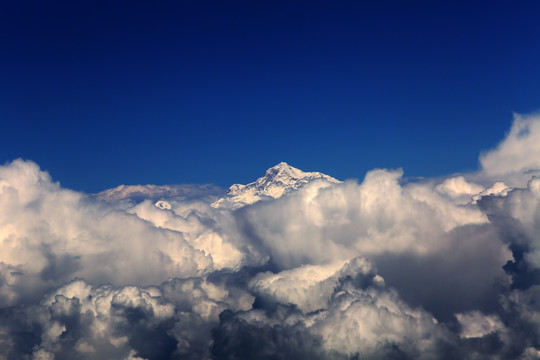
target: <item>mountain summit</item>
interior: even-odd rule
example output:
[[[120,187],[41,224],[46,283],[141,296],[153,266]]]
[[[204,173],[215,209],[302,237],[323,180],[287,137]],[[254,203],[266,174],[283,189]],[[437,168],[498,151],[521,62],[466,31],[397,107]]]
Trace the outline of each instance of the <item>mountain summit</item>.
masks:
[[[231,186],[227,191],[226,196],[216,201],[211,205],[217,208],[227,207],[237,208],[260,200],[272,198],[276,199],[314,180],[320,179],[332,183],[339,183],[341,182],[327,175],[317,172],[304,172],[285,163],[286,162],[282,162],[277,165],[266,170],[264,176],[251,183],[246,185],[236,184]]]

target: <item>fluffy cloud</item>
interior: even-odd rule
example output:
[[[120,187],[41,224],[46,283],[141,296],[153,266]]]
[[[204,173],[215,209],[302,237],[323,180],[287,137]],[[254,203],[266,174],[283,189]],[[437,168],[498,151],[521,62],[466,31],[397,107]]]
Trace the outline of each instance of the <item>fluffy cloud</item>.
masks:
[[[540,116],[536,115],[526,116],[515,114],[513,123],[510,131],[502,142],[494,149],[481,155],[480,157],[481,171],[481,176],[490,179],[501,180],[512,186],[523,186],[532,175],[540,175]]]
[[[289,270],[274,276],[266,275],[253,280],[258,293],[263,293],[263,297],[271,297],[275,301],[272,305],[266,301],[261,302],[262,309],[255,309],[245,312],[229,313],[222,317],[220,326],[215,333],[214,354],[224,358],[264,358],[273,352],[282,356],[336,358],[360,357],[379,358],[391,355],[400,356],[430,357],[434,355],[436,342],[450,336],[444,326],[439,325],[435,318],[421,309],[413,309],[400,300],[396,291],[386,286],[380,276],[373,273],[370,265],[363,259],[353,259],[336,271],[335,266],[305,266],[297,270]],[[292,282],[299,279],[300,289],[292,289],[285,284],[283,289],[281,282]],[[258,344],[246,356],[243,352],[250,344]],[[310,297],[317,298],[308,302]],[[270,287],[275,292],[268,292]]]
[[[478,338],[497,331],[504,329],[504,326],[499,318],[495,315],[485,315],[477,311],[472,311],[472,312],[460,314],[456,314],[456,317],[462,328],[460,335],[465,338]]]
[[[246,241],[259,246],[259,252],[269,253],[275,263],[284,268],[291,268],[307,264],[318,264],[338,259],[344,260],[356,256],[373,256],[385,253],[411,253],[422,256],[446,249],[452,239],[448,236],[453,230],[466,226],[487,224],[488,219],[478,208],[457,205],[451,200],[437,193],[431,183],[400,185],[402,171],[375,170],[368,173],[361,184],[350,182],[329,187],[314,182],[305,186],[290,196],[270,202],[262,202],[240,209],[235,215],[243,234],[249,237]]]
[[[110,283],[115,285],[132,284],[148,285],[162,282],[172,276],[186,277],[201,274],[213,268],[212,259],[202,251],[194,248],[188,243],[182,233],[158,228],[134,215],[97,203],[83,194],[63,189],[33,163],[17,160],[12,163],[0,168],[0,263],[2,271],[0,287],[0,305],[14,305],[21,299],[37,299],[48,289],[62,284],[76,277],[82,277],[95,284]]]
[[[354,358],[537,359],[540,348],[540,177],[534,176],[539,169],[540,117],[517,117],[508,135],[495,149],[482,155],[480,171],[470,174],[456,174],[447,178],[408,181],[401,170],[374,169],[361,181],[339,181],[318,173],[306,173],[282,163],[268,170],[264,177],[246,186],[237,185],[222,199],[214,186],[123,186],[91,196],[63,188],[31,161],[16,160],[0,168],[0,359],[159,359]]]
[[[365,277],[367,281],[372,281],[380,285],[384,285],[384,279],[373,273],[372,265],[366,260],[362,258],[356,258],[346,262],[341,261],[324,265],[306,265],[290,270],[285,270],[276,274],[269,272],[259,273],[251,280],[249,285],[253,292],[267,301],[285,304],[293,304],[305,313],[327,308],[336,287],[341,279],[345,277]]]
[[[0,344],[0,349],[8,355],[12,349],[7,345],[24,344],[19,355],[31,356],[35,359],[52,358],[69,358],[86,359],[105,358],[134,359],[138,358],[157,359],[182,356],[197,358],[208,352],[212,327],[219,323],[219,314],[227,309],[240,311],[250,309],[254,298],[240,289],[227,289],[220,285],[197,279],[174,279],[157,286],[149,287],[132,286],[116,287],[108,285],[94,287],[80,278],[50,292],[38,304],[26,307],[18,311],[17,325],[20,331]],[[25,336],[24,332],[35,334],[32,338]]]

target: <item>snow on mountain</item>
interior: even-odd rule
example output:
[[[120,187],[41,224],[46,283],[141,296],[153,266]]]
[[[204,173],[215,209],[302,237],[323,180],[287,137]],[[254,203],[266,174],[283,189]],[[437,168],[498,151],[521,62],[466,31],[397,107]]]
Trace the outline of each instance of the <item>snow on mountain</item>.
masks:
[[[224,196],[211,204],[215,208],[236,208],[265,199],[275,199],[283,196],[314,180],[321,180],[331,183],[340,183],[340,181],[319,172],[304,172],[285,163],[281,162],[277,165],[268,169],[261,178],[247,185],[235,184],[230,187]],[[170,209],[171,205],[163,200],[173,198],[178,200],[207,197],[215,197],[222,191],[219,187],[212,185],[121,185],[93,195],[97,199],[111,203],[127,200],[138,202],[148,199],[156,201],[155,206],[162,209]]]
[[[314,180],[323,180],[332,183],[340,183],[340,181],[334,178],[319,172],[304,172],[285,163],[286,162],[282,162],[277,165],[268,169],[263,176],[256,181],[246,185],[236,184],[232,185],[228,190],[225,196],[213,203],[212,206],[216,208],[238,208],[242,206],[254,203],[260,200],[273,198],[274,199],[279,198],[300,187]]]
[[[108,202],[117,202],[123,200],[131,200],[137,202],[147,199],[154,200],[158,200],[165,198],[190,199],[219,194],[222,190],[218,186],[207,184],[202,185],[120,185],[114,188],[105,190],[94,195],[97,199]]]

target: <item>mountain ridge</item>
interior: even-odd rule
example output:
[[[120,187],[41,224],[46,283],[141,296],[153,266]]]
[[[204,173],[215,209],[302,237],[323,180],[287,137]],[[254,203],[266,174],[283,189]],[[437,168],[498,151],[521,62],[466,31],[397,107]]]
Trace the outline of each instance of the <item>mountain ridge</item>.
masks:
[[[241,184],[234,184],[227,190],[226,195],[211,205],[216,208],[235,208],[254,203],[260,200],[267,199],[277,199],[302,186],[314,180],[323,180],[333,184],[341,183],[341,181],[320,172],[306,172],[291,166],[285,162],[282,162],[266,170],[264,175],[253,182],[245,185]]]

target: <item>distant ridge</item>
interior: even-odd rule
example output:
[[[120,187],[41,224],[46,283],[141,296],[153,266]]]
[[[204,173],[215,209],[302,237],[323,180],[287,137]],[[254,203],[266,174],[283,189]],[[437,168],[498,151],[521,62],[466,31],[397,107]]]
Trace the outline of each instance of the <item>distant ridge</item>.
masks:
[[[222,189],[216,186],[208,183],[203,185],[120,185],[114,188],[108,189],[93,195],[97,199],[108,202],[115,202],[123,200],[141,201],[147,199],[154,200],[158,200],[162,198],[170,198],[187,199],[212,195],[217,195]]]

